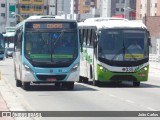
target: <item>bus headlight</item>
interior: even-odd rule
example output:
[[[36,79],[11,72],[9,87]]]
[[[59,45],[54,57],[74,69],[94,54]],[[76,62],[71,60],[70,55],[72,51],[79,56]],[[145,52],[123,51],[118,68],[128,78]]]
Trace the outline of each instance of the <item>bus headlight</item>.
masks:
[[[106,67],[100,66],[100,70],[107,72],[109,70],[105,68]]]
[[[147,67],[145,67],[144,70],[147,71]]]
[[[28,71],[32,72],[32,70],[28,65],[24,64],[24,68],[27,72]]]
[[[71,72],[73,72],[77,71],[78,67],[79,69],[79,64],[75,64],[73,68],[72,67]]]
[[[147,69],[149,68],[145,67],[141,69],[140,72],[143,72],[149,70]]]

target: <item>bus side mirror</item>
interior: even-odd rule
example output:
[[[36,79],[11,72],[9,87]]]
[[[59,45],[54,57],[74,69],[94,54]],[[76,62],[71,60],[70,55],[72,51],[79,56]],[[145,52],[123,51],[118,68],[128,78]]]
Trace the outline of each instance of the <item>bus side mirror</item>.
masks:
[[[152,47],[151,38],[149,36],[148,40],[148,44],[151,48]]]
[[[148,35],[148,44],[151,48],[152,46],[151,39],[150,34],[150,33],[151,32],[147,31]]]

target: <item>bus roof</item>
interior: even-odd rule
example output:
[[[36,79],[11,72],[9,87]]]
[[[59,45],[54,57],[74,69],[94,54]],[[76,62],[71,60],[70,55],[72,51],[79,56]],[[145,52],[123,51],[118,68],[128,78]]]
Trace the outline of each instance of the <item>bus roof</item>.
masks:
[[[77,20],[65,19],[60,16],[53,16],[45,15],[43,16],[31,16],[25,20],[26,22],[29,21],[61,21],[68,22],[66,21],[70,22],[74,22]]]
[[[147,27],[142,23],[137,22],[125,19],[119,18],[91,18],[87,19],[83,22],[79,22],[78,25],[80,27],[85,27],[85,26],[87,27],[92,26],[97,28],[98,29],[105,28],[103,29],[110,28],[138,28],[147,29]]]
[[[60,16],[46,15],[41,16],[39,15],[33,15],[35,16],[31,16],[24,20],[18,24],[17,23],[16,28],[21,26],[24,22],[30,22],[28,21],[32,22],[36,22],[49,21],[55,21],[68,22],[76,22],[76,20],[64,19],[64,18]]]

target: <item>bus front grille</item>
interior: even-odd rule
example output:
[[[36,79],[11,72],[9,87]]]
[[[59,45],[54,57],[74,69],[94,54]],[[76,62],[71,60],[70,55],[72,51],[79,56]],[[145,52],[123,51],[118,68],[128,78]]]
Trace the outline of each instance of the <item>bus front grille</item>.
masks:
[[[50,79],[63,80],[66,78],[66,75],[37,75],[37,78],[40,80],[46,80]]]

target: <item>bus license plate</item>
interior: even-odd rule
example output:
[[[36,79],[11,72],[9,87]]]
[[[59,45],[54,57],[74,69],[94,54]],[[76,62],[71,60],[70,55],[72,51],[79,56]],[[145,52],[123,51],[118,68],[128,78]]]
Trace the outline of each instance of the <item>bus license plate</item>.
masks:
[[[52,82],[58,80],[55,78],[47,78],[47,81]]]

